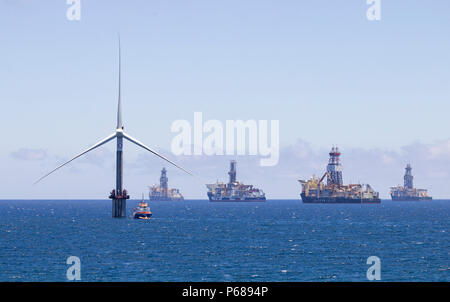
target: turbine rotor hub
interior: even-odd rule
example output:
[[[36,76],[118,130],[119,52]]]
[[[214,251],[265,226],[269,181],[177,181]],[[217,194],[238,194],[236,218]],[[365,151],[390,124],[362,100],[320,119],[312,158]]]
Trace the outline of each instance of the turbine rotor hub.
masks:
[[[117,127],[116,132],[117,137],[123,137],[123,134],[124,132],[122,128],[118,128]]]

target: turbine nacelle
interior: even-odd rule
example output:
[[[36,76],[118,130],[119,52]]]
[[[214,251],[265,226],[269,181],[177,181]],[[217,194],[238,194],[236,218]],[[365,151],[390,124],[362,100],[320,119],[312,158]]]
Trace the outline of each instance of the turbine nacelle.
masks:
[[[121,128],[117,128],[115,134],[116,132],[116,137],[122,137],[124,136],[124,132],[123,127]]]

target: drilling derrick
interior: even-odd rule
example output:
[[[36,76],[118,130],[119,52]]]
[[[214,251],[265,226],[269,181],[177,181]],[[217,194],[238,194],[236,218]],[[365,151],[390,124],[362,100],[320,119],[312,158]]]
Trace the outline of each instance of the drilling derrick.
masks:
[[[405,170],[406,170],[404,177],[404,187],[408,189],[412,189],[414,188],[413,184],[413,180],[414,178],[412,174],[412,168],[410,164],[408,164]]]
[[[334,146],[329,154],[330,156],[328,167],[327,165],[327,171],[329,175],[327,175],[327,184],[328,186],[335,185],[339,187],[343,186],[342,169],[343,171],[342,166],[340,163],[340,157],[341,153],[340,153],[338,148]]]
[[[236,181],[236,160],[235,162],[234,160],[230,162],[230,171],[228,172],[229,176],[229,184],[237,182]]]
[[[164,167],[161,171],[160,184],[161,191],[161,195],[163,198],[167,198],[168,196],[168,178],[166,172],[167,172],[165,168]]]

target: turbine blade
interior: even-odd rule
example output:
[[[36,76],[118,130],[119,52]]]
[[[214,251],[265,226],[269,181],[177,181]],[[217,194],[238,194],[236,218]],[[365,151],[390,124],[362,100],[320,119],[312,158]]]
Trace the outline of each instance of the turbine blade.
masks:
[[[119,76],[118,86],[119,84],[118,91],[118,103],[117,122],[117,129],[121,128],[123,127],[122,118],[122,114],[121,97],[122,99],[121,90],[121,53],[120,36],[118,36],[119,50],[119,73],[118,78]]]
[[[123,133],[123,136],[128,140],[143,148],[157,156],[161,158],[170,163],[176,167],[182,170],[188,174],[192,176],[193,176],[193,174],[175,163],[171,161],[162,155],[161,155],[152,149],[146,146],[142,143],[141,142],[125,133]]]
[[[79,157],[108,142],[116,137],[116,133],[113,134],[100,141],[88,149],[77,155],[68,161],[62,164],[50,172],[38,179],[34,184],[36,184],[46,177],[48,176],[60,168],[71,162]]]

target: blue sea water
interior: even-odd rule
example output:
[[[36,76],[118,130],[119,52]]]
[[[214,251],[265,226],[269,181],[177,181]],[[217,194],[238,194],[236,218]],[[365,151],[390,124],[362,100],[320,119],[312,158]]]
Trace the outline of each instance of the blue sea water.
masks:
[[[180,202],[151,202],[153,218],[147,221],[128,218],[111,219],[111,201],[91,200],[2,200],[0,204],[0,281],[66,281],[67,258],[74,255],[81,259],[81,281],[367,281],[367,257],[376,256],[381,259],[381,281],[450,281],[449,201],[415,202],[397,202],[385,201],[380,205],[306,205],[297,200],[270,200],[264,203],[212,203],[200,200]],[[138,201],[128,201],[129,215]]]

